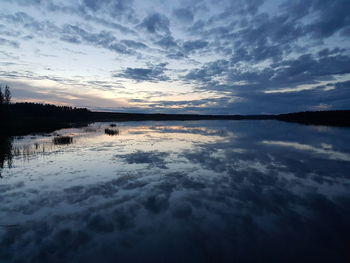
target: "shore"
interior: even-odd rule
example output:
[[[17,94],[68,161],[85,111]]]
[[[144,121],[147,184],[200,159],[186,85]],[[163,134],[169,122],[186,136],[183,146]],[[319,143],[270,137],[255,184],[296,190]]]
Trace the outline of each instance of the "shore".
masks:
[[[94,112],[86,109],[37,104],[31,103],[16,103],[18,104],[2,105],[1,108],[0,117],[2,121],[0,128],[0,134],[13,135],[22,135],[31,133],[48,132],[63,128],[83,126],[93,122],[112,121],[118,122],[123,121],[163,121],[176,120],[180,121],[199,120],[274,120],[294,122],[310,125],[319,125],[345,127],[350,127],[350,110],[321,111],[305,112],[300,112],[284,114],[268,115],[219,115],[173,114],[152,114],[130,113],[108,112]]]

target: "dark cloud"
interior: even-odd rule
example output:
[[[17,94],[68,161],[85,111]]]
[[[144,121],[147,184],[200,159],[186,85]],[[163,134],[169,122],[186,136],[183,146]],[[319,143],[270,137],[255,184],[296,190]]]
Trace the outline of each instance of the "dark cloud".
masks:
[[[122,44],[118,42],[116,38],[112,32],[104,31],[97,33],[91,33],[78,26],[72,25],[65,25],[62,30],[62,35],[61,40],[66,41],[72,43],[85,43],[94,45],[98,47],[102,47],[122,54],[129,54],[133,52]]]
[[[10,40],[0,37],[0,46],[6,45],[9,46],[17,48],[19,48],[20,44],[16,41],[12,40]]]
[[[136,33],[133,29],[116,22],[117,21],[112,20],[112,21],[109,20],[104,17],[99,17],[84,13],[82,15],[85,21],[86,20],[91,21],[91,22],[99,24],[108,28],[117,30],[124,34],[136,35]]]
[[[43,2],[41,1],[43,0],[14,0],[16,1],[8,0],[4,0],[6,3],[6,1],[9,2],[15,2],[21,5],[37,5]]]
[[[156,42],[159,46],[160,46],[166,49],[175,48],[177,47],[177,44],[175,40],[172,36],[168,35],[167,36],[160,38],[162,39]]]
[[[216,60],[218,61],[211,62],[206,64],[206,65],[199,69],[195,69],[190,71],[185,77],[186,80],[194,80],[206,82],[205,81],[211,80],[212,77],[214,77],[227,73],[229,64],[230,63],[226,60]]]
[[[328,50],[322,50],[319,57],[308,54],[303,55],[295,59],[284,60],[271,64],[268,68],[248,70],[245,68],[240,68],[239,65],[234,65],[234,59],[230,62],[226,60],[220,60],[208,63],[201,68],[192,70],[185,76],[185,80],[193,80],[201,82],[210,80],[218,76],[227,76],[228,80],[237,82],[242,81],[248,84],[259,86],[263,89],[272,88],[284,88],[293,87],[299,84],[313,84],[327,80],[333,80],[335,75],[344,75],[350,73],[350,70],[348,66],[350,62],[350,57],[343,55],[332,55],[326,56]],[[332,51],[337,53],[337,50]]]
[[[326,48],[321,50],[316,54],[320,57],[328,57],[332,55],[337,55],[343,53],[347,52],[346,51],[346,49],[340,48],[334,48],[332,49]]]
[[[91,0],[83,0],[82,5],[83,3],[83,7],[85,7],[89,10],[95,12],[101,12],[110,14],[113,17],[123,16],[127,15],[131,15],[133,12],[133,7],[132,9],[133,1],[131,0],[101,0],[97,1]]]
[[[227,113],[231,112],[242,113],[252,113],[256,112],[273,113],[309,110],[315,109],[321,105],[328,108],[339,109],[346,109],[349,102],[347,89],[349,82],[337,82],[335,76],[340,76],[349,74],[350,56],[340,55],[341,49],[335,49],[331,50],[325,49],[319,52],[318,55],[305,54],[295,59],[285,60],[271,64],[268,68],[249,70],[235,65],[225,60],[220,60],[213,62],[207,64],[201,68],[192,70],[184,76],[185,80],[197,83],[199,89],[222,92],[228,92],[232,94],[232,101],[228,97],[217,104],[217,111]],[[309,84],[319,85],[318,87],[299,90],[297,87],[301,85],[311,85]],[[322,82],[329,82],[328,87],[321,84]],[[274,90],[274,93],[266,92],[268,90]],[[221,82],[217,81],[217,78],[221,78]]]
[[[309,54],[307,54],[299,57],[299,58],[291,60],[286,60],[276,64],[275,67],[274,76],[271,77],[271,81],[283,84],[306,83],[314,83],[318,81],[327,80],[333,79],[333,75],[341,75],[345,74],[350,73],[350,69],[349,67],[350,61],[350,57],[342,55],[328,56],[323,56],[319,58],[315,58]]]
[[[161,14],[157,13],[155,13],[146,17],[145,17],[140,25],[140,27],[146,29],[149,33],[163,35],[169,35],[170,31],[169,27],[170,23],[169,19],[165,16]]]
[[[328,0],[324,1],[318,0],[313,0],[311,8],[313,12],[318,14],[316,21],[306,26],[307,31],[311,33],[313,37],[320,38],[326,38],[331,36],[340,30],[350,25],[350,13],[346,11],[350,9],[350,2],[346,0],[340,0],[332,1]]]
[[[226,20],[236,16],[250,16],[255,15],[259,12],[258,11],[261,6],[265,1],[263,0],[240,0],[236,1],[222,1],[222,12],[209,18],[209,22],[214,22],[217,20]]]
[[[7,23],[9,23],[18,27],[21,27],[26,30],[31,34],[35,34],[41,36],[48,37],[52,37],[55,33],[59,32],[59,27],[57,26],[53,23],[47,20],[40,21],[36,19],[24,12],[15,12],[17,13],[6,15],[4,15],[0,16],[0,18],[4,19]]]
[[[63,28],[62,31],[63,34],[75,36],[80,38],[84,41],[91,43],[93,43],[99,45],[107,45],[115,41],[116,39],[111,32],[102,31],[98,33],[91,33],[78,26],[66,24]]]
[[[178,8],[173,11],[174,16],[179,20],[184,23],[191,23],[193,21],[194,17],[193,13],[189,9],[185,8]]]
[[[230,100],[229,98],[223,99],[218,104],[217,111],[227,114],[231,112],[246,114],[253,114],[257,112],[264,113],[284,113],[296,111],[318,110],[325,109],[348,109],[350,92],[350,81],[345,81],[346,82],[331,83],[327,85],[323,85],[312,89],[296,91],[285,92],[267,93],[250,90],[248,86],[236,91],[239,99],[235,100]]]
[[[134,48],[137,49],[143,49],[148,47],[147,45],[141,42],[136,41],[132,40],[122,40],[121,43],[128,47]]]
[[[161,63],[148,68],[127,68],[121,73],[114,74],[114,77],[131,79],[137,81],[165,81],[169,79],[164,73],[167,69],[166,70],[167,63]]]
[[[61,36],[60,40],[61,39],[63,41],[72,43],[77,44],[81,43],[81,41],[78,36],[65,34],[66,35]]]
[[[89,8],[93,10],[98,10],[103,5],[105,1],[99,1],[87,0],[83,0],[83,3]]]
[[[215,37],[218,46],[223,50],[222,45],[223,39],[229,46],[232,42],[232,49],[234,53],[233,58],[236,63],[241,61],[258,62],[269,59],[277,61],[281,59],[292,52],[300,49],[300,44],[296,42],[302,38],[308,38],[313,40],[330,37],[335,33],[342,29],[346,30],[349,21],[347,12],[342,12],[342,8],[346,7],[345,1],[309,1],[291,2],[283,4],[280,12],[275,15],[269,15],[265,13],[256,13],[252,18],[241,18],[236,15],[236,24],[233,19],[230,24],[222,26],[216,26],[215,22],[218,18],[226,20],[230,17],[227,13],[231,11],[231,9],[223,13],[219,17],[213,16],[207,21],[199,20],[191,27],[191,31],[204,37]],[[249,1],[245,4],[241,4],[239,8],[233,3],[231,7],[237,10],[243,9],[246,11],[241,14],[255,13],[264,1]],[[300,19],[304,18],[311,21],[308,23]],[[215,49],[220,51],[220,48]],[[213,28],[211,24],[215,25]]]
[[[178,60],[184,59],[186,56],[185,54],[180,51],[176,51],[176,50],[173,52],[168,52],[166,56],[167,56],[167,58]]]
[[[206,47],[207,47],[208,43],[207,41],[200,40],[197,40],[193,41],[187,41],[183,44],[183,48],[184,48],[186,52],[193,52],[197,50],[202,49]]]
[[[283,55],[289,53],[293,50],[291,44],[303,35],[303,29],[293,20],[289,19],[289,17],[283,15],[270,18],[268,15],[264,14],[255,17],[244,27],[237,32],[232,34],[232,39],[237,39],[234,42],[234,52],[233,59],[237,62],[242,61],[259,62],[268,59],[277,60],[281,59]]]

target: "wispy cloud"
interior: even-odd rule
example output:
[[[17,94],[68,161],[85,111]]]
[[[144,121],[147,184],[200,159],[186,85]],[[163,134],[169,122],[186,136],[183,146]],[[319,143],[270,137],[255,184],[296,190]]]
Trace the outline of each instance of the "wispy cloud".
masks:
[[[131,100],[132,94],[139,99],[139,85],[144,83],[145,89],[153,92],[151,85],[155,83],[164,83],[163,93],[173,94],[175,90],[179,93],[198,93],[198,101],[207,95],[207,110],[211,112],[244,113],[270,113],[312,109],[321,105],[334,109],[348,108],[350,72],[349,68],[350,60],[349,40],[350,34],[350,2],[345,0],[323,1],[244,0],[234,1],[225,0],[213,2],[208,0],[179,2],[169,1],[162,2],[134,0],[70,1],[4,0],[0,13],[0,43],[1,47],[0,82],[10,78],[32,80],[48,79],[61,85],[67,85],[67,90],[74,92],[75,85],[70,80],[74,79],[80,87],[84,86],[87,90],[100,90],[100,97],[109,97],[122,80],[125,90],[117,95],[126,101]],[[193,105],[169,99],[169,105],[184,112],[193,111]],[[221,103],[208,103],[220,97]],[[51,89],[51,95],[55,97],[55,92]],[[143,101],[148,97],[144,94]]]

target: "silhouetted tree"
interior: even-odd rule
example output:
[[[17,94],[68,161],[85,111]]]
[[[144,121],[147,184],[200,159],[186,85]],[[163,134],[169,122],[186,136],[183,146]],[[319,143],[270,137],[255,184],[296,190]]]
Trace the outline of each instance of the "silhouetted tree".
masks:
[[[4,103],[4,95],[2,91],[2,89],[0,86],[0,105]]]
[[[6,85],[5,87],[4,98],[4,103],[6,104],[10,104],[11,100],[11,94],[9,86]]]

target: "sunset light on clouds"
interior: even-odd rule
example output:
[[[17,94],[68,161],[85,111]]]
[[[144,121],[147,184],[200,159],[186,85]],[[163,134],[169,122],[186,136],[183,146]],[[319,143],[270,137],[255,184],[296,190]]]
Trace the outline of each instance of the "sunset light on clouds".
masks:
[[[227,114],[246,114],[279,113],[318,109],[346,109],[350,104],[350,54],[349,49],[350,23],[350,0],[279,1],[275,0],[216,0],[163,1],[119,0],[115,1],[107,0],[96,1],[90,0],[2,0],[0,11],[0,82],[11,86],[14,101],[29,101],[86,107],[93,110],[141,112]]]

